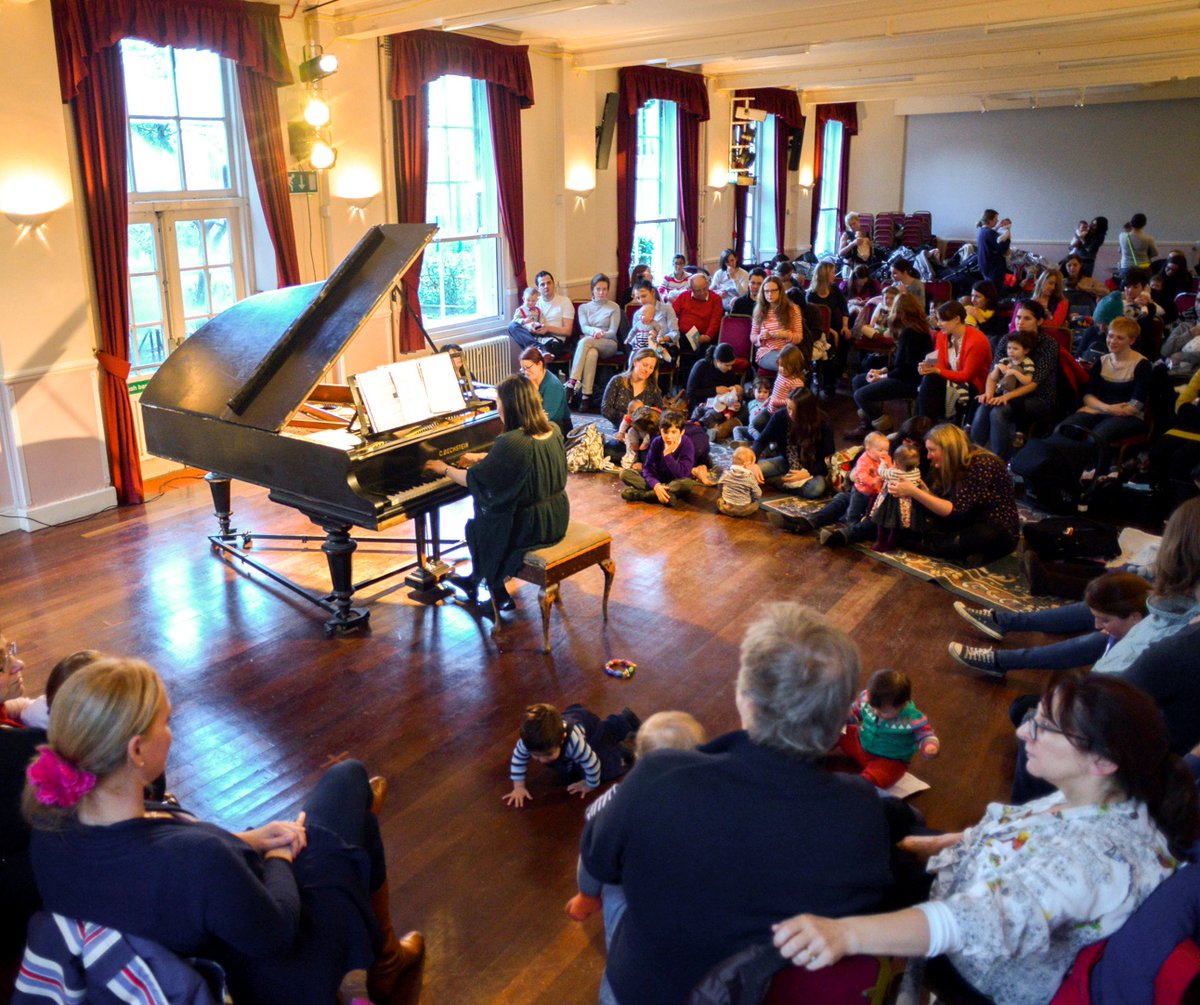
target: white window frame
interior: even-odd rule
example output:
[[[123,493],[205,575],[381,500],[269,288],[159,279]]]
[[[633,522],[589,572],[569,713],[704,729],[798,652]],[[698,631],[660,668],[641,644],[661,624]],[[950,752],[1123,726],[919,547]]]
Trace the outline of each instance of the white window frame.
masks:
[[[818,218],[813,251],[816,256],[836,254],[840,224],[838,202],[838,197],[841,181],[844,127],[840,121],[832,119],[826,122],[822,143],[822,158]]]
[[[150,223],[154,226],[159,286],[163,312],[162,328],[167,356],[187,338],[183,307],[183,293],[178,282],[179,269],[174,223],[180,220],[222,216],[230,220],[230,241],[236,300],[242,300],[255,285],[249,221],[250,212],[248,159],[235,68],[230,60],[221,58],[220,62],[229,168],[230,186],[223,189],[128,192],[129,225]],[[161,362],[139,365],[131,358],[130,384],[141,381],[153,374]],[[133,337],[134,329],[132,293],[127,322],[127,338]],[[128,156],[128,184],[133,182],[133,160],[131,152]],[[130,117],[127,112],[126,133],[131,150]]]
[[[434,344],[440,346],[447,343],[493,334],[506,318],[505,308],[506,292],[511,279],[505,267],[509,257],[507,242],[502,232],[498,179],[495,164],[495,154],[485,82],[470,77],[476,110],[482,109],[483,115],[476,115],[476,144],[484,143],[491,152],[491,158],[482,157],[480,165],[484,189],[495,201],[495,229],[468,233],[460,233],[440,229],[440,221],[430,220],[439,224],[439,229],[427,248],[422,263],[422,276],[433,255],[439,254],[439,246],[463,242],[492,240],[495,253],[493,280],[495,300],[491,314],[484,310],[469,319],[448,318],[435,319],[422,312],[422,323]],[[443,303],[445,293],[441,286]]]
[[[656,226],[671,233],[672,242],[670,247],[656,248],[658,259],[649,263],[656,277],[671,273],[673,256],[681,250],[682,237],[679,214],[680,195],[678,181],[678,139],[676,103],[655,98],[641,107],[637,113],[637,146],[635,156],[635,188],[633,241],[630,251],[630,262],[635,265],[640,261],[637,251],[639,227]],[[657,153],[658,207],[665,202],[664,195],[668,190],[673,194],[674,215],[641,216],[636,192],[640,186],[637,182],[650,155],[643,152],[644,126],[648,109],[659,116],[658,148]]]
[[[756,157],[755,161],[756,183],[748,201],[754,203],[754,227],[752,231],[757,264],[766,258],[765,249],[776,245],[775,222],[776,191],[775,160],[776,143],[778,138],[778,117],[770,114],[765,121],[759,123],[756,145]],[[783,250],[775,247],[775,255]]]
[[[189,319],[185,318],[182,289],[177,279],[180,269],[175,226],[176,222],[224,217],[228,219],[235,302],[246,297],[246,259],[245,230],[242,213],[242,200],[227,199],[223,200],[192,200],[182,203],[140,203],[136,209],[130,208],[128,225],[149,224],[154,228],[158,282],[163,311],[162,328],[167,355],[186,340]],[[130,382],[143,379],[153,373],[161,363],[138,364],[131,351]],[[129,330],[134,331],[131,290]]]

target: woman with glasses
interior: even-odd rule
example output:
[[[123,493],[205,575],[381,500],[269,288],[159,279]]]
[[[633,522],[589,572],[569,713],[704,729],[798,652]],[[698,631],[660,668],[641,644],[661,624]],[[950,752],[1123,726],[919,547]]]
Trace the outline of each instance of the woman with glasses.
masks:
[[[927,871],[933,877],[931,898],[915,907],[887,914],[832,919],[800,914],[775,926],[774,942],[790,961],[814,971],[859,953],[944,958],[931,965],[927,974],[942,984],[988,997],[1000,1005],[1040,1005],[1050,1000],[1079,950],[1116,932],[1141,902],[1171,873],[1195,837],[1198,823],[1195,786],[1181,759],[1169,750],[1166,728],[1153,701],[1133,685],[1110,676],[1072,672],[1055,676],[1019,732],[1027,748],[1029,771],[1054,786],[1053,794],[1025,805],[990,804],[981,822],[961,833],[907,838],[901,847],[928,860]]]
[[[566,390],[556,375],[547,370],[542,353],[539,349],[532,347],[524,350],[519,357],[521,376],[528,380],[537,391],[548,419],[559,427],[564,437],[572,427],[571,417],[568,405]]]

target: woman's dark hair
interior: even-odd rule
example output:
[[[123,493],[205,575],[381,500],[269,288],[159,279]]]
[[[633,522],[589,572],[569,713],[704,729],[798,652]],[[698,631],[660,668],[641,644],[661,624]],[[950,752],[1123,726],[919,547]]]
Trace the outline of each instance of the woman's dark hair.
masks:
[[[820,461],[821,431],[825,417],[819,406],[819,401],[816,395],[806,387],[797,387],[789,393],[788,401],[790,405],[787,437],[789,445],[795,449],[802,464],[810,469]]]
[[[955,300],[949,300],[938,307],[937,312],[937,317],[941,320],[945,321],[955,319],[962,321],[966,321],[966,313],[964,305]]]
[[[982,280],[973,284],[972,291],[978,293],[983,296],[986,302],[986,309],[994,311],[998,308],[999,295],[995,284],[990,280]]]
[[[640,263],[635,265],[631,268],[630,279],[631,288],[636,288],[642,275],[651,271],[649,265],[644,263]]]
[[[736,357],[733,347],[727,343],[719,343],[715,345],[710,346],[706,352],[706,359],[710,362],[733,363]]]
[[[81,650],[70,654],[59,661],[51,671],[46,683],[45,694],[47,708],[52,707],[57,692],[70,677],[79,670],[94,663],[107,658],[104,653],[94,650]]]
[[[529,346],[522,351],[519,356],[519,361],[534,361],[543,366],[545,365],[545,361],[542,350],[535,346]]]
[[[1103,574],[1090,581],[1086,587],[1083,599],[1088,608],[1113,617],[1126,618],[1136,613],[1145,616],[1147,612],[1146,600],[1151,591],[1151,584],[1141,576],[1127,572],[1112,572]]]
[[[921,415],[916,415],[905,420],[898,429],[896,434],[898,444],[906,440],[911,440],[919,445],[919,449],[924,450],[924,441],[934,424],[932,417]]]
[[[1198,835],[1197,793],[1194,780],[1179,756],[1171,752],[1165,723],[1156,702],[1134,685],[1114,675],[1070,671],[1054,675],[1042,696],[1043,713],[1060,729],[1076,749],[1100,756],[1116,765],[1114,779],[1128,797],[1143,802],[1175,856],[1182,858]]]
[[[638,290],[645,289],[650,291],[653,295],[656,302],[660,299],[657,287],[651,282],[643,280],[634,284],[632,288],[635,295]]]
[[[727,268],[727,263],[730,256],[732,256],[737,260],[737,253],[731,248],[725,248],[722,252],[718,261],[718,267],[723,270]]]
[[[913,276],[917,275],[914,265],[906,259],[901,258],[890,264],[893,269],[907,275]]]
[[[895,669],[882,669],[875,672],[868,681],[867,691],[869,703],[876,709],[883,708],[895,709],[904,707],[911,698],[911,682],[907,675]]]
[[[558,709],[553,705],[541,703],[527,707],[519,735],[529,753],[546,753],[562,745],[564,741],[565,723]]]
[[[594,290],[594,288],[598,283],[602,282],[608,285],[611,294],[611,281],[608,275],[603,273],[598,273],[592,277],[589,286],[589,290]]]
[[[540,394],[532,382],[518,375],[513,375],[501,381],[497,388],[497,395],[503,411],[505,431],[520,429],[531,436],[549,433],[554,429],[546,415]]]
[[[999,216],[998,211],[989,208],[984,210],[979,221],[976,224],[977,227],[991,227]]]
[[[1144,214],[1139,212],[1134,214],[1130,219],[1126,225],[1135,229],[1141,229],[1145,227],[1147,222],[1147,218]]]
[[[1045,306],[1039,301],[1032,299],[1023,299],[1018,301],[1014,310],[1014,316],[1017,311],[1024,309],[1033,315],[1037,320],[1039,325],[1046,320],[1047,314]]]
[[[1149,273],[1147,269],[1140,267],[1131,267],[1125,271],[1122,281],[1122,288],[1128,288],[1135,286],[1144,286],[1148,284],[1149,280]]]

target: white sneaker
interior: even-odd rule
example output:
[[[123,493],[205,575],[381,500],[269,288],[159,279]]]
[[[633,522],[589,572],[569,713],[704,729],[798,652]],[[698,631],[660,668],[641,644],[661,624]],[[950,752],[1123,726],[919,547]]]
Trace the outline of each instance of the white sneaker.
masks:
[[[621,461],[621,467],[624,469],[632,469],[637,460],[637,453],[628,450],[624,455]]]

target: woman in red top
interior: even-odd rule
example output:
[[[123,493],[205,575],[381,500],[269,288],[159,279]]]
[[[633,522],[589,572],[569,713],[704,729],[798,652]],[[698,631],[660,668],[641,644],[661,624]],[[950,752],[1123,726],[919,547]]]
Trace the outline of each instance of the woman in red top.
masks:
[[[937,313],[939,330],[935,339],[936,361],[924,361],[917,366],[922,379],[918,392],[918,414],[926,415],[938,422],[955,414],[959,401],[965,404],[983,391],[992,361],[992,351],[987,339],[978,329],[966,324],[966,312],[962,304],[952,300],[940,306]]]

